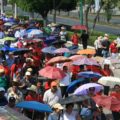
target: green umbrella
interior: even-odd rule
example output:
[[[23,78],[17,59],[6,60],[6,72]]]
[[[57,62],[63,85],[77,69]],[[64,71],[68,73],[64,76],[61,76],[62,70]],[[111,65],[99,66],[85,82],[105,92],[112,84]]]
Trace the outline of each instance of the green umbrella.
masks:
[[[7,41],[15,41],[17,39],[13,37],[6,37],[2,40]]]

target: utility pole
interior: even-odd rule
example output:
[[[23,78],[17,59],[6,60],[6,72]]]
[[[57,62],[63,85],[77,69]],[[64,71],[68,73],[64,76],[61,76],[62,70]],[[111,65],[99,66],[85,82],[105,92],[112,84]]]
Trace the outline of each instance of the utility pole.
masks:
[[[83,0],[80,0],[80,10],[79,8],[80,12],[80,25],[83,25]]]

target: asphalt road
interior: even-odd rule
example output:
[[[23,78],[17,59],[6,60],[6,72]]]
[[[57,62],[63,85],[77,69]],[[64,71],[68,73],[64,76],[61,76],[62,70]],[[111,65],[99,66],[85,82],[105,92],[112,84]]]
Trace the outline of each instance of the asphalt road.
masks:
[[[105,32],[106,33],[113,34],[117,35],[120,34],[120,27],[119,29],[117,28],[113,28],[110,26],[100,25],[96,25],[95,30],[98,31]],[[57,17],[56,19],[57,23],[62,24],[68,25],[71,26],[76,24],[80,24],[80,21],[78,20],[73,19],[69,18],[61,17]],[[53,17],[49,15],[48,18],[48,20],[52,22],[53,21]],[[89,28],[92,28],[92,24],[90,22],[89,24]]]

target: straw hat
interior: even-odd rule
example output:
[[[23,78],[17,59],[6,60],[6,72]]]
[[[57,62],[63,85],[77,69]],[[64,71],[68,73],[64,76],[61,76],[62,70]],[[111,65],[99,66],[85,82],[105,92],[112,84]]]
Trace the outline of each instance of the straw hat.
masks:
[[[30,76],[31,74],[30,70],[29,72],[28,70],[25,74],[26,76]]]
[[[31,87],[27,88],[27,90],[35,92],[37,92],[37,87],[35,85],[31,85]]]
[[[57,103],[54,105],[53,106],[54,109],[58,109],[63,110],[65,108],[59,103]]]
[[[32,72],[34,70],[32,68],[28,68],[27,70],[28,72]]]
[[[111,61],[107,59],[105,59],[103,63],[105,65],[111,65]]]

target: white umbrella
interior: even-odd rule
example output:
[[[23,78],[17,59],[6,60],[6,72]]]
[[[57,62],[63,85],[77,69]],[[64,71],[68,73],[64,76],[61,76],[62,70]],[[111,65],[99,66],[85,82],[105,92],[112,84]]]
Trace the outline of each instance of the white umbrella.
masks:
[[[110,76],[112,77],[101,77],[98,81],[98,83],[102,84],[102,85],[111,87],[112,88],[117,84],[119,84],[120,86],[120,78],[114,77]]]

